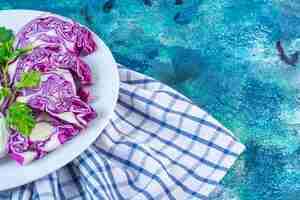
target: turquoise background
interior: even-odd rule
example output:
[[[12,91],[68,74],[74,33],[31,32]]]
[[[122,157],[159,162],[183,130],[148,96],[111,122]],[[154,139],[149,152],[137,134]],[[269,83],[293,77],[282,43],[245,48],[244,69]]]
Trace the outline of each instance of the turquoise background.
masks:
[[[288,56],[300,50],[300,0],[183,0],[183,4],[175,6],[175,0],[117,0],[113,1],[112,9],[103,9],[105,0],[0,0],[0,9],[34,9],[50,11],[72,18],[86,25],[99,34],[111,49],[117,61],[133,69],[151,76],[177,89],[190,98],[197,104],[212,114],[220,121],[235,133],[247,147],[247,151],[239,159],[216,192],[212,195],[211,199],[222,200],[295,200],[300,199],[300,93],[300,64],[288,65],[281,60],[276,49],[276,42],[280,41]],[[152,5],[144,5],[150,1]]]

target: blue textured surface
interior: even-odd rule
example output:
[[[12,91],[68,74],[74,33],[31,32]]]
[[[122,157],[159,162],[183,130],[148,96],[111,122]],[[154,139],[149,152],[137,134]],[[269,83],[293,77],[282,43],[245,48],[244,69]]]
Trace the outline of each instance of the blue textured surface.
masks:
[[[133,69],[157,78],[182,92],[194,100],[197,104],[211,113],[226,126],[232,130],[247,146],[247,150],[226,177],[218,191],[214,195],[211,199],[224,200],[296,200],[300,198],[300,110],[299,101],[300,71],[298,62],[294,66],[286,64],[280,58],[275,44],[280,40],[288,56],[300,49],[300,1],[296,0],[201,0],[184,0],[182,5],[175,5],[175,0],[115,0],[103,10],[104,0],[25,0],[0,0],[0,9],[11,9],[15,8],[47,10],[75,19],[86,25],[99,34],[112,50],[117,61]]]

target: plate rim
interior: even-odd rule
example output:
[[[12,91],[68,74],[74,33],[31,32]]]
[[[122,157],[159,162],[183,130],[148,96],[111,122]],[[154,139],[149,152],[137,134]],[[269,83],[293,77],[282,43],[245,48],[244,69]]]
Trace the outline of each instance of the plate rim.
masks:
[[[120,79],[118,71],[118,65],[113,56],[112,53],[108,47],[100,37],[86,26],[78,22],[82,26],[86,27],[90,31],[91,31],[96,38],[101,44],[102,49],[105,49],[106,53],[112,58],[112,62],[114,74],[115,82],[115,86],[114,90],[116,91],[113,97],[112,105],[106,115],[103,119],[104,121],[99,131],[94,135],[93,139],[89,139],[89,144],[82,148],[71,156],[71,159],[62,160],[61,162],[50,169],[46,169],[44,172],[34,176],[34,177],[25,176],[25,178],[20,182],[12,184],[13,183],[5,184],[1,184],[2,180],[0,183],[0,191],[3,191],[9,189],[15,188],[31,182],[48,175],[53,172],[63,167],[72,161],[81,154],[95,142],[109,122],[113,115],[115,107],[116,107],[119,94],[120,83]],[[44,11],[27,9],[8,9],[4,10],[0,10],[0,14],[7,13],[22,12],[25,14],[29,14],[41,15],[46,14],[55,15],[66,19],[76,21],[72,19],[55,13],[53,13],[48,11]],[[70,143],[77,138],[81,138],[79,136],[72,139]],[[34,162],[36,162],[43,162],[43,159]],[[34,163],[27,165],[32,167]],[[48,155],[53,154],[56,150]],[[60,149],[64,149],[63,145]],[[27,167],[25,166],[19,166],[22,167]],[[0,164],[1,166],[1,161]]]

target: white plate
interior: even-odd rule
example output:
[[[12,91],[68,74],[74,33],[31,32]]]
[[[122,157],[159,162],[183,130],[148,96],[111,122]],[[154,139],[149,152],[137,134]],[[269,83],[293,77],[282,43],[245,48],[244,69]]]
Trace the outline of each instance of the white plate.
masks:
[[[94,34],[94,38],[98,47],[97,51],[91,55],[90,55],[83,59],[91,66],[95,83],[92,87],[92,93],[98,97],[92,105],[96,110],[99,116],[90,124],[89,128],[63,146],[45,157],[26,166],[19,166],[13,161],[6,158],[1,160],[0,161],[0,191],[23,185],[42,177],[62,167],[71,161],[91,145],[106,126],[112,113],[117,101],[119,85],[119,80],[116,62],[115,61],[109,49],[98,36]],[[31,20],[41,15],[48,14],[44,12],[25,10],[8,10],[6,11],[0,11],[0,26],[4,26],[13,30],[16,32],[25,24]]]

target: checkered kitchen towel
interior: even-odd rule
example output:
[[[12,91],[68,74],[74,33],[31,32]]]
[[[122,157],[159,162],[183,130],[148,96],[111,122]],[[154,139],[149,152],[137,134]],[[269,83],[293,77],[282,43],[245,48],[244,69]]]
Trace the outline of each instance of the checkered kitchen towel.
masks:
[[[196,106],[188,99],[170,88],[148,77],[121,67],[119,70],[121,81],[119,100],[112,119],[107,127],[94,144],[71,163],[59,170],[30,184],[11,190],[0,193],[0,199],[32,200],[36,199],[43,200],[90,200],[120,200],[124,199],[133,200],[155,200],[166,199],[175,200],[206,199],[245,148],[231,133],[207,113]]]

